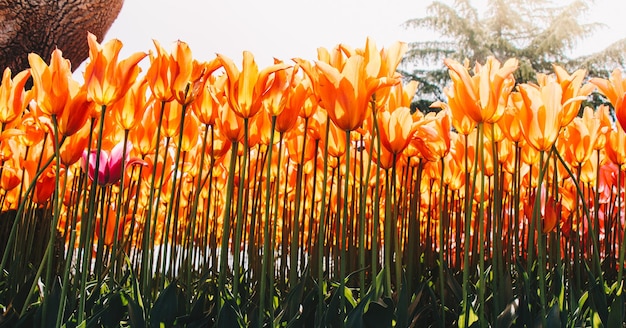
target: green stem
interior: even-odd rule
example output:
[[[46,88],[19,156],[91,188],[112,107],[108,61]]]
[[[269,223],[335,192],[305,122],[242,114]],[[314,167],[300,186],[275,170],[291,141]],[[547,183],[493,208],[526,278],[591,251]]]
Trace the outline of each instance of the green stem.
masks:
[[[267,283],[267,275],[270,258],[269,260],[270,253],[274,250],[270,246],[270,215],[271,193],[271,172],[272,162],[273,142],[275,133],[276,121],[276,116],[272,116],[271,119],[270,142],[268,146],[268,152],[266,172],[265,201],[264,203],[265,207],[263,226],[263,238],[264,242],[263,247],[263,251],[261,267],[261,277],[259,295],[259,313],[258,328],[262,328],[264,324],[265,314],[265,307]]]
[[[321,204],[321,209],[319,218],[318,235],[318,270],[317,274],[318,284],[318,300],[317,319],[317,323],[321,324],[324,313],[325,306],[324,279],[324,264],[323,266],[325,243],[325,233],[326,201],[328,174],[328,159],[330,123],[328,114],[327,114],[324,142],[324,150],[323,157],[324,161],[323,166],[323,176]]]
[[[237,159],[238,145],[238,141],[234,141],[232,146],[231,153],[226,190],[226,197],[224,206],[222,238],[221,243],[220,259],[218,281],[218,291],[224,296],[226,295],[225,290],[225,280],[228,267],[228,245],[230,237],[231,225],[231,215],[230,211],[234,187],[234,182],[235,166]]]
[[[147,304],[150,304],[152,298],[150,287],[151,279],[149,279],[153,272],[153,248],[154,236],[151,229],[152,213],[154,209],[154,199],[156,192],[155,184],[157,175],[157,169],[159,157],[161,130],[165,107],[167,102],[162,101],[158,120],[155,142],[154,158],[150,184],[149,186],[150,190],[148,200],[148,207],[145,218],[149,218],[145,222],[142,244],[142,255],[141,259],[142,263],[142,268],[140,280],[140,284],[142,285],[142,293],[146,299]],[[163,179],[161,176],[161,182]]]
[[[81,273],[81,281],[79,305],[79,309],[77,318],[78,323],[82,323],[84,319],[86,300],[86,285],[88,276],[90,272],[89,265],[91,262],[91,258],[92,254],[86,248],[83,257]],[[96,214],[96,207],[95,205],[97,192],[99,188],[98,185],[99,170],[101,165],[100,160],[96,160],[94,172],[94,176],[89,196],[88,214],[86,219],[87,221],[87,234],[92,233],[91,228],[92,224],[95,220]],[[101,108],[99,123],[99,132],[97,140],[96,153],[98,159],[102,148],[103,133],[106,108],[104,104]],[[91,247],[88,243],[85,247]],[[86,240],[89,240],[88,235]]]
[[[233,268],[233,295],[239,298],[240,263],[240,258],[241,250],[240,252],[243,225],[245,218],[245,211],[243,208],[244,196],[244,191],[245,191],[247,199],[248,189],[246,185],[247,179],[247,164],[249,148],[248,139],[249,132],[248,131],[249,118],[244,118],[244,134],[243,147],[244,145],[242,163],[239,170],[239,183],[237,200],[236,217],[237,219],[234,239],[233,244],[234,259]]]
[[[439,218],[438,222],[439,238],[439,266],[438,264],[439,272],[440,287],[441,317],[441,327],[446,327],[445,312],[445,288],[444,265],[444,258],[443,254],[444,250],[444,239],[443,232],[444,227],[443,223],[444,217],[444,209],[443,205],[444,197],[444,192],[443,188],[444,182],[444,174],[445,162],[443,156],[440,160],[441,168],[440,174],[439,197]]]
[[[350,146],[351,142],[350,137],[350,131],[345,131],[346,144],[345,159],[346,157],[343,196],[343,204],[341,225],[340,246],[341,244],[340,254],[341,258],[340,263],[340,273],[339,277],[340,281],[339,294],[340,307],[339,311],[340,317],[340,327],[344,327],[344,318],[346,314],[345,303],[346,302],[344,292],[346,281],[345,281],[347,266],[347,255],[346,257],[347,241],[346,235],[347,231],[348,211],[348,195],[350,168]],[[340,190],[338,190],[339,195]]]

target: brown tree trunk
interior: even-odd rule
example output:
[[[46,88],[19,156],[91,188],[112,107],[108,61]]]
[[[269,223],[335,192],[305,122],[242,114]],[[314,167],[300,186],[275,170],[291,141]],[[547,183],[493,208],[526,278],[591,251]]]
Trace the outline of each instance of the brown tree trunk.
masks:
[[[0,72],[9,66],[14,74],[29,67],[27,56],[32,52],[39,54],[47,62],[52,52],[55,48],[62,50],[64,57],[70,60],[74,71],[88,56],[87,32],[92,32],[100,41],[118,15],[123,5],[123,0],[0,0]]]

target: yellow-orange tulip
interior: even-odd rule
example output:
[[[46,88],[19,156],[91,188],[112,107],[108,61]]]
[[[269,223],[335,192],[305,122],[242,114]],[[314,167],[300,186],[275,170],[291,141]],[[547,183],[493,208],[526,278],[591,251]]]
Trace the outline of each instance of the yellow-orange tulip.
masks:
[[[520,94],[523,100],[523,105],[519,108],[519,117],[523,134],[528,143],[538,150],[543,151],[548,151],[555,142],[560,130],[560,123],[559,114],[561,110],[562,89],[556,81],[552,80],[545,85],[541,87],[525,84],[519,86]]]
[[[69,82],[72,78],[71,66],[69,60],[63,58],[61,50],[55,49],[52,54],[49,67],[39,55],[32,53],[28,56],[33,82],[34,97],[40,111],[49,116],[55,115],[60,116],[69,98]]]
[[[410,142],[417,129],[409,108],[405,107],[397,108],[393,112],[383,111],[378,112],[378,122],[381,144],[385,148],[390,152],[397,155],[403,152]]]
[[[135,81],[129,88],[124,97],[120,101],[115,104],[113,111],[115,114],[116,122],[118,122],[124,130],[130,130],[136,126],[141,120],[147,106],[146,94],[148,86],[147,80],[143,79]]]
[[[243,118],[252,118],[261,108],[263,99],[270,90],[271,85],[267,83],[272,73],[289,67],[283,63],[275,64],[260,71],[251,52],[244,51],[243,56],[243,66],[240,72],[232,60],[224,55],[218,54],[218,58],[225,70],[228,77],[228,81],[225,86],[226,94],[230,105],[237,115]]]
[[[427,161],[438,161],[445,156],[449,152],[451,143],[450,114],[446,111],[443,110],[436,114],[429,113],[423,121],[418,124],[418,126],[413,143],[420,152],[420,153]],[[434,119],[431,119],[433,115],[435,115]]]
[[[369,102],[374,92],[379,88],[383,86],[396,84],[396,81],[386,78],[380,78],[368,76],[366,69],[366,64],[364,58],[359,55],[353,55],[347,59],[342,71],[321,61],[317,62],[316,67],[319,74],[316,89],[316,91],[321,99],[321,104],[327,111],[332,121],[341,129],[345,131],[351,131],[356,129],[361,126],[366,115]]]
[[[11,77],[11,70],[7,67],[3,74],[2,81],[0,87],[0,123],[4,126],[17,118],[23,111],[28,101],[24,87],[30,76],[30,70],[26,70],[18,73],[12,80]]]
[[[478,123],[486,122],[491,123],[496,122],[501,116],[508,101],[508,97],[515,83],[512,73],[518,68],[518,61],[515,59],[509,59],[503,65],[493,57],[489,57],[484,66],[477,63],[474,69],[475,75],[471,76],[467,67],[454,60],[448,59],[444,60],[445,65],[450,69],[450,76],[453,82],[452,90],[447,93],[449,98],[458,98],[450,102],[450,106],[462,106],[462,108],[457,108],[453,109],[453,113],[465,111],[468,116]]]
[[[217,126],[218,128],[226,138],[232,142],[237,142],[243,139],[244,135],[244,123],[242,118],[238,115],[228,106],[224,106],[219,110],[218,115]]]
[[[590,158],[595,146],[598,136],[602,133],[599,119],[595,117],[593,111],[590,107],[585,107],[582,117],[576,117],[567,127],[568,138],[563,140],[568,151],[570,162],[573,166],[577,166],[585,162]]]
[[[565,103],[568,99],[575,98],[581,99],[577,101],[573,101],[563,105],[561,117],[561,126],[563,127],[568,125],[576,116],[578,114],[581,101],[589,95],[596,87],[592,84],[583,84],[583,81],[586,75],[586,70],[578,70],[571,74],[567,73],[563,68],[557,65],[554,65],[555,76],[563,91],[562,103]]]
[[[109,41],[104,45],[100,45],[97,41],[95,35],[89,33],[88,37],[90,62],[86,65],[84,77],[89,98],[94,101],[97,105],[104,106],[110,106],[124,95],[136,78],[139,72],[138,63],[148,54],[140,52],[135,53],[118,63],[118,56],[122,46],[121,41],[114,39]]]
[[[622,128],[626,130],[626,103],[624,100],[626,97],[626,78],[625,80],[623,74],[620,69],[615,69],[611,74],[610,79],[594,78],[590,79],[590,82],[597,86],[600,91],[609,99],[615,110],[615,114],[619,123],[621,124]]]
[[[73,91],[69,91],[72,95],[71,99],[69,99],[65,109],[58,118],[58,123],[59,133],[64,136],[71,136],[80,130],[86,123],[91,114],[94,110],[94,103],[88,99],[87,91],[84,89]]]
[[[214,125],[221,107],[228,106],[224,91],[224,85],[227,79],[227,75],[220,75],[218,78],[211,75],[207,78],[207,82],[205,85],[206,90],[199,95],[191,105],[194,112],[202,124],[209,125]]]
[[[606,152],[607,157],[615,164],[619,166],[621,170],[626,170],[626,133],[623,128],[619,125],[617,125],[616,129],[612,130],[609,135],[609,138],[607,143]]]
[[[172,73],[176,64],[169,53],[155,40],[153,40],[156,50],[156,55],[151,50],[149,54],[150,61],[150,65],[146,73],[146,77],[153,96],[157,100],[163,102],[168,102],[174,100],[174,95],[171,87],[175,77]]]

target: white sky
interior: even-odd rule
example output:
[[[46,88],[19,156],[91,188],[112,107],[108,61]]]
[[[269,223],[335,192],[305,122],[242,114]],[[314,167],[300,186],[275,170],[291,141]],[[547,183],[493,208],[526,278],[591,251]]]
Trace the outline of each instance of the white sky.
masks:
[[[179,39],[188,43],[196,60],[212,60],[217,52],[232,58],[240,67],[242,50],[251,51],[260,67],[270,65],[275,57],[286,61],[294,57],[315,59],[317,47],[331,48],[340,42],[353,47],[363,47],[367,36],[371,36],[379,48],[386,47],[395,41],[408,41],[433,38],[437,36],[429,31],[406,30],[400,25],[408,19],[425,16],[427,5],[432,1],[407,0],[223,0],[126,0],[120,15],[105,37],[105,41],[112,38],[120,39],[124,45],[121,56],[123,58],[136,51],[148,51],[153,48],[152,39],[158,40],[166,50],[171,50],[173,42]],[[587,39],[573,52],[577,55],[590,53],[626,36],[626,1],[606,0],[595,0],[586,20],[593,22],[604,22],[608,26],[597,31],[595,35]],[[476,5],[484,4],[485,0],[473,0]],[[453,0],[443,0],[449,4]]]

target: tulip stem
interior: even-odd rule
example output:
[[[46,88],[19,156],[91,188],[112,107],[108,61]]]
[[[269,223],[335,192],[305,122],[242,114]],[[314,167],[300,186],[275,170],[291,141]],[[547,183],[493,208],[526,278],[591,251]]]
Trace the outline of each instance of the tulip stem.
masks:
[[[233,295],[238,298],[239,294],[240,266],[241,244],[243,224],[245,220],[245,214],[247,211],[243,209],[244,197],[244,191],[246,194],[246,199],[248,194],[247,175],[247,166],[249,147],[248,139],[249,137],[249,119],[244,117],[243,122],[244,122],[243,157],[239,172],[239,181],[237,201],[236,216],[237,220],[236,223],[235,234],[233,242],[233,257],[234,255],[233,264]]]
[[[345,166],[344,187],[342,201],[341,203],[343,208],[342,213],[341,228],[339,242],[340,240],[340,273],[339,277],[340,281],[339,292],[340,310],[339,308],[340,327],[344,327],[344,320],[346,313],[345,304],[346,300],[345,293],[347,262],[346,250],[347,248],[347,237],[346,239],[347,232],[348,210],[348,198],[350,170],[350,145],[351,141],[350,136],[350,131],[346,130],[345,133],[346,142],[345,157]],[[340,190],[338,190],[339,195]]]
[[[268,271],[268,267],[270,262],[269,256],[273,248],[270,247],[270,221],[271,187],[272,183],[271,178],[272,158],[273,148],[273,141],[275,133],[276,121],[276,117],[274,114],[271,118],[270,140],[268,148],[265,187],[265,209],[263,227],[263,253],[262,257],[259,296],[259,313],[258,328],[262,328],[264,324],[265,314],[266,289],[268,280],[266,276]]]
[[[166,102],[161,100],[161,103],[158,120],[155,141],[154,157],[152,165],[151,179],[149,187],[150,190],[148,200],[147,202],[148,206],[143,234],[142,247],[142,255],[141,260],[142,264],[142,268],[140,281],[142,293],[146,299],[147,304],[150,304],[152,298],[150,286],[151,279],[148,278],[154,271],[153,257],[154,253],[154,235],[151,229],[152,213],[154,209],[154,199],[156,191],[155,184],[157,176],[157,166],[159,159],[159,155],[161,134],[161,130]],[[156,219],[154,225],[156,228]],[[161,177],[160,182],[164,179]]]
[[[228,173],[228,177],[226,189],[226,197],[224,205],[224,211],[222,223],[223,225],[222,233],[218,282],[218,290],[222,297],[226,297],[225,282],[226,275],[228,268],[228,247],[231,229],[231,219],[230,212],[234,187],[235,164],[237,160],[238,142],[234,141],[231,150],[231,154]],[[219,302],[221,308],[222,301]]]
[[[86,248],[91,246],[90,239],[89,237],[92,233],[92,224],[95,220],[96,212],[96,196],[99,190],[98,185],[99,173],[101,163],[100,160],[96,160],[94,171],[95,172],[90,191],[88,207],[86,238],[87,242],[84,246],[85,250],[83,254],[83,259],[81,273],[82,275],[81,280],[79,304],[79,309],[77,319],[79,323],[83,322],[85,313],[86,298],[86,285],[88,276],[90,273],[89,265],[91,262],[92,253]],[[96,150],[97,158],[99,159],[102,148],[105,114],[107,107],[102,104],[100,113],[97,143]]]
[[[440,160],[441,167],[440,174],[439,197],[439,210],[438,208],[439,214],[438,226],[439,234],[439,262],[438,266],[439,270],[440,290],[441,314],[441,327],[446,327],[445,312],[445,288],[444,265],[444,258],[443,254],[444,250],[444,240],[443,233],[444,227],[443,223],[444,217],[444,209],[443,205],[444,199],[444,174],[445,162],[443,156]]]
[[[328,168],[329,135],[330,131],[330,123],[328,113],[326,119],[324,143],[323,161],[323,169],[321,207],[319,218],[318,231],[318,270],[317,274],[318,284],[318,296],[317,325],[321,325],[324,314],[325,307],[324,274],[325,225],[326,207],[327,194]]]

